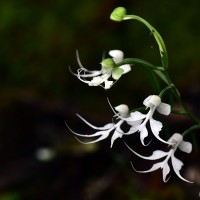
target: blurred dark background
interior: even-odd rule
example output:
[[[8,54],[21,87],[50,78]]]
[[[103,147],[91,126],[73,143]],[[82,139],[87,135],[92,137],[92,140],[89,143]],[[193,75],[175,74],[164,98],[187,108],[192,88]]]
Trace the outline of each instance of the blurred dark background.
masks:
[[[78,48],[82,64],[89,69],[100,69],[100,64],[103,53],[113,49],[120,49],[124,51],[126,57],[138,57],[158,65],[160,61],[156,43],[146,27],[137,22],[129,21],[118,23],[109,20],[110,13],[116,6],[126,6],[129,14],[136,14],[146,19],[161,33],[168,49],[170,66],[169,73],[182,94],[184,99],[196,114],[200,114],[199,94],[200,88],[199,80],[200,74],[200,11],[200,1],[196,0],[186,1],[176,0],[172,1],[144,0],[123,1],[111,0],[107,1],[95,0],[59,0],[55,1],[49,0],[26,0],[0,0],[0,152],[0,200],[38,200],[42,199],[55,200],[60,199],[79,200],[125,199],[129,200],[160,199],[199,199],[200,185],[199,152],[198,137],[194,138],[188,135],[187,140],[196,144],[194,150],[190,155],[180,154],[179,157],[185,164],[181,173],[185,177],[196,182],[195,184],[187,184],[177,178],[175,174],[171,171],[172,176],[168,183],[163,183],[161,171],[145,174],[137,174],[131,167],[129,160],[133,161],[138,169],[147,169],[146,163],[137,158],[126,149],[121,140],[117,140],[112,149],[110,149],[110,138],[95,145],[84,145],[79,143],[68,130],[65,124],[66,121],[75,131],[86,133],[94,132],[76,117],[77,112],[97,126],[102,126],[111,121],[113,114],[107,103],[106,96],[114,106],[124,103],[129,105],[132,109],[140,105],[145,97],[153,92],[146,74],[140,69],[133,69],[132,72],[121,78],[119,82],[108,92],[99,87],[90,87],[80,81],[69,72],[69,66],[75,71],[78,66],[76,59],[75,52]],[[172,115],[168,120],[170,131],[181,132],[188,128],[192,123],[187,117],[177,117]],[[134,148],[147,155],[151,147],[142,148],[136,137],[129,137],[124,139]]]

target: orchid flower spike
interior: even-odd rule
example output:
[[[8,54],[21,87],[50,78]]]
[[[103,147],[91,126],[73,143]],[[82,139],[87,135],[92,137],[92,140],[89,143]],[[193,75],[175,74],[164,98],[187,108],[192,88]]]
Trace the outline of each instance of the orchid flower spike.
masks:
[[[77,60],[80,67],[77,71],[77,73],[73,73],[79,80],[83,82],[88,84],[90,86],[101,86],[105,89],[110,89],[113,84],[124,74],[129,72],[131,70],[131,66],[128,64],[117,67],[114,65],[122,61],[124,57],[124,53],[120,50],[111,50],[110,52],[109,50],[109,55],[113,58],[108,58],[102,61],[101,64],[102,67],[101,70],[91,70],[91,71],[84,68],[80,61],[78,53],[77,54]],[[112,77],[113,81],[108,79]]]
[[[111,145],[110,147],[112,148],[114,141],[118,138],[122,138],[122,137],[124,133],[122,129],[121,130],[121,126],[124,121],[123,119],[117,117],[120,116],[123,118],[129,117],[129,109],[127,105],[123,104],[120,105],[114,108],[117,112],[117,113],[118,114],[113,117],[116,118],[117,122],[115,123],[109,123],[102,127],[97,127],[91,124],[82,117],[81,116],[77,114],[78,117],[89,126],[94,129],[98,131],[93,134],[87,135],[80,134],[75,132],[70,129],[68,125],[69,130],[77,136],[89,138],[87,137],[98,137],[98,138],[89,142],[83,142],[78,139],[81,143],[86,144],[95,143],[104,139],[108,137],[111,132],[114,131],[114,132],[111,138]]]
[[[167,115],[169,115],[171,111],[171,107],[169,104],[163,103],[162,104],[161,99],[159,96],[155,95],[151,95],[145,99],[143,103],[149,110],[147,114],[143,114],[138,111],[132,112],[130,113],[130,117],[126,119],[125,119],[128,124],[132,126],[128,132],[126,133],[127,135],[132,134],[136,132],[139,132],[140,134],[140,139],[142,144],[145,145],[144,143],[144,139],[148,136],[148,131],[146,125],[149,120],[150,123],[150,127],[153,134],[157,139],[164,143],[170,144],[167,142],[161,138],[160,138],[159,134],[162,128],[162,124],[161,122],[154,119],[153,120],[153,115],[156,109],[160,114]],[[139,121],[142,123],[138,123],[136,126],[134,123],[135,121]]]
[[[131,163],[134,170],[140,173],[146,173],[154,171],[160,168],[161,170],[162,168],[163,181],[166,182],[167,182],[170,177],[167,180],[166,178],[170,171],[170,168],[168,162],[171,158],[172,167],[177,176],[184,181],[191,183],[193,182],[187,180],[180,175],[180,171],[183,165],[184,165],[183,162],[176,158],[174,154],[175,154],[176,150],[178,149],[186,153],[190,153],[192,150],[192,144],[189,142],[183,141],[183,137],[181,134],[177,133],[174,133],[169,140],[169,142],[173,144],[169,152],[165,152],[160,150],[155,150],[151,156],[147,157],[139,154],[132,149],[125,143],[128,148],[135,154],[141,158],[145,159],[146,160],[157,160],[165,157],[165,159],[161,162],[159,162],[153,165],[151,169],[144,171],[139,171],[135,170],[132,163]]]

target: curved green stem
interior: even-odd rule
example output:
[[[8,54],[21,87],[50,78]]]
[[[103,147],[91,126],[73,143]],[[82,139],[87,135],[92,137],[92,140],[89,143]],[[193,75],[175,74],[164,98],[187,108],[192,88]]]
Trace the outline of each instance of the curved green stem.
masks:
[[[149,29],[153,35],[158,45],[160,53],[162,65],[166,70],[168,67],[168,55],[166,47],[164,42],[161,36],[157,30],[145,20],[142,18],[138,16],[134,15],[125,15],[123,18],[123,20],[128,20],[133,19],[138,21],[142,23],[148,28],[149,28]]]
[[[111,15],[111,19],[119,22],[123,20],[129,20],[131,19],[136,20],[142,23],[150,30],[154,37],[158,45],[160,53],[162,65],[162,67],[157,67],[143,60],[135,58],[130,59],[130,58],[124,60],[116,65],[118,67],[124,64],[133,64],[137,65],[142,66],[155,73],[158,77],[164,81],[167,85],[160,93],[159,96],[162,97],[166,92],[170,90],[171,91],[173,95],[182,106],[184,110],[185,111],[178,112],[180,111],[176,111],[177,114],[185,114],[191,117],[197,124],[186,130],[183,134],[183,136],[184,136],[193,130],[198,129],[200,129],[200,119],[192,113],[188,107],[182,99],[179,91],[175,86],[171,80],[166,70],[168,67],[168,56],[166,47],[164,42],[161,36],[157,30],[150,24],[144,19],[138,16],[134,15],[126,15],[126,9],[123,7],[118,7],[113,11]]]
[[[184,101],[182,100],[181,95],[177,88],[174,86],[172,89],[172,91],[174,95],[178,101],[182,106],[184,109],[187,114],[188,112],[188,116],[190,116],[194,121],[200,125],[200,119],[193,114],[188,107]],[[171,80],[167,72],[165,71],[166,78],[168,79],[170,86],[171,84],[174,85]]]
[[[185,136],[192,131],[199,129],[200,129],[200,124],[196,125],[194,125],[189,128],[185,131],[183,132],[182,136],[184,137]]]
[[[144,60],[136,58],[127,58],[122,61],[116,64],[116,67],[118,67],[122,65],[129,64],[131,65],[132,64],[146,67],[153,70],[160,71],[164,71],[166,70],[162,67],[159,67],[158,65],[158,67]]]
[[[169,85],[162,90],[159,95],[161,99],[162,97],[166,92],[167,91],[173,88],[174,87],[176,86],[173,84],[171,84]]]

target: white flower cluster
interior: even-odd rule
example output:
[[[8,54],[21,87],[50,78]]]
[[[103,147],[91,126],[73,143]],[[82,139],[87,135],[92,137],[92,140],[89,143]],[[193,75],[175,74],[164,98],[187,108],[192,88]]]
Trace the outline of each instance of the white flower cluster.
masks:
[[[111,148],[114,142],[117,138],[122,138],[123,135],[139,134],[142,145],[146,146],[144,140],[149,134],[147,123],[149,123],[150,129],[152,134],[160,141],[167,144],[171,147],[169,151],[165,152],[160,150],[155,150],[152,155],[148,157],[140,155],[132,149],[124,142],[127,147],[135,154],[140,157],[147,160],[157,160],[162,158],[166,158],[161,162],[159,162],[153,165],[151,169],[144,171],[136,171],[138,172],[145,173],[154,171],[160,168],[163,170],[163,181],[165,182],[170,178],[166,178],[170,171],[170,168],[168,162],[171,159],[172,166],[174,170],[178,177],[187,182],[191,182],[182,177],[180,174],[180,171],[183,165],[181,161],[174,156],[177,149],[189,154],[192,150],[192,143],[183,141],[183,136],[179,133],[174,133],[168,141],[163,140],[159,135],[161,131],[163,126],[161,122],[153,119],[154,112],[156,111],[163,115],[169,115],[171,111],[171,105],[161,102],[161,98],[157,95],[151,95],[142,102],[148,111],[146,114],[136,111],[130,112],[128,106],[124,104],[122,104],[116,107],[112,108],[115,114],[114,116],[113,116],[116,122],[109,123],[102,127],[97,127],[91,124],[79,115],[77,115],[80,119],[93,129],[98,130],[94,134],[86,135],[80,134],[75,132],[68,127],[70,130],[76,136],[89,138],[98,137],[90,142],[83,142],[78,139],[81,142],[85,144],[94,143],[103,140],[109,136],[113,132],[111,139]],[[129,126],[129,130],[125,132],[121,127],[124,122]]]
[[[79,80],[83,82],[88,84],[90,86],[101,86],[105,89],[110,89],[111,87],[121,76],[122,75],[129,72],[131,69],[130,65],[129,64],[123,65],[119,67],[115,67],[115,63],[116,64],[122,61],[124,57],[124,53],[120,50],[111,50],[110,52],[109,50],[109,55],[113,58],[110,58],[106,59],[101,62],[101,70],[89,70],[84,67],[83,66],[80,61],[78,54],[77,55],[77,60],[80,67],[77,71],[77,73],[73,73]],[[109,80],[111,78],[114,80]]]
[[[136,171],[141,173],[145,173],[154,171],[160,168],[163,170],[163,181],[166,182],[169,178],[167,179],[170,169],[168,162],[171,158],[171,163],[175,173],[176,173],[179,178],[187,182],[191,182],[182,177],[180,173],[183,163],[178,159],[174,155],[177,149],[179,149],[186,153],[190,153],[192,150],[192,143],[183,141],[183,136],[179,133],[174,133],[168,141],[163,140],[159,135],[161,131],[163,126],[161,122],[153,118],[154,113],[157,112],[163,115],[169,115],[171,111],[171,105],[161,102],[160,96],[156,95],[151,95],[143,101],[144,106],[149,109],[147,113],[142,113],[138,111],[130,112],[128,106],[124,104],[122,104],[114,108],[110,105],[115,115],[113,116],[114,120],[112,122],[105,125],[101,127],[97,127],[93,125],[86,120],[78,114],[77,115],[81,120],[96,131],[95,133],[89,135],[85,135],[81,134],[75,132],[67,125],[70,131],[73,132],[78,141],[84,144],[88,144],[98,142],[108,137],[112,132],[111,143],[110,147],[112,148],[114,141],[118,138],[122,138],[123,135],[139,134],[141,143],[144,146],[148,145],[151,141],[146,145],[144,141],[149,135],[148,127],[150,127],[151,132],[154,136],[156,138],[163,143],[167,144],[171,147],[169,151],[165,152],[160,150],[155,150],[150,157],[141,155],[132,149],[131,149],[129,145],[124,142],[127,147],[135,154],[141,158],[148,160],[156,160],[165,158],[164,160],[153,165],[151,169],[144,171]],[[112,58],[105,59],[101,63],[101,70],[96,70],[90,71],[83,67],[77,53],[77,59],[80,67],[77,71],[77,73],[73,73],[80,80],[90,86],[100,86],[106,89],[110,89],[113,84],[124,74],[131,70],[131,66],[128,64],[117,66],[115,65],[123,61],[124,55],[122,51],[118,50],[112,50],[108,52]],[[78,139],[77,136],[80,137],[93,138],[97,138],[88,142],[84,142]],[[128,131],[124,131],[121,125],[125,123],[129,127]],[[148,123],[150,125],[147,127]]]

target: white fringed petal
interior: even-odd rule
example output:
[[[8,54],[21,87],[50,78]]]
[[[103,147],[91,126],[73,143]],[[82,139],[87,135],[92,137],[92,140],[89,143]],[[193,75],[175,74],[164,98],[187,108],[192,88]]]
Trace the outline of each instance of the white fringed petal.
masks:
[[[185,179],[180,175],[180,171],[183,165],[183,162],[178,159],[173,155],[171,156],[172,166],[174,170],[174,171],[179,178],[186,182],[191,183],[192,183],[192,182]]]
[[[134,111],[136,112],[131,112],[130,115],[129,119],[128,117],[126,121],[128,122],[131,121],[138,121],[145,118],[146,116],[146,115],[139,112],[140,111]]]

